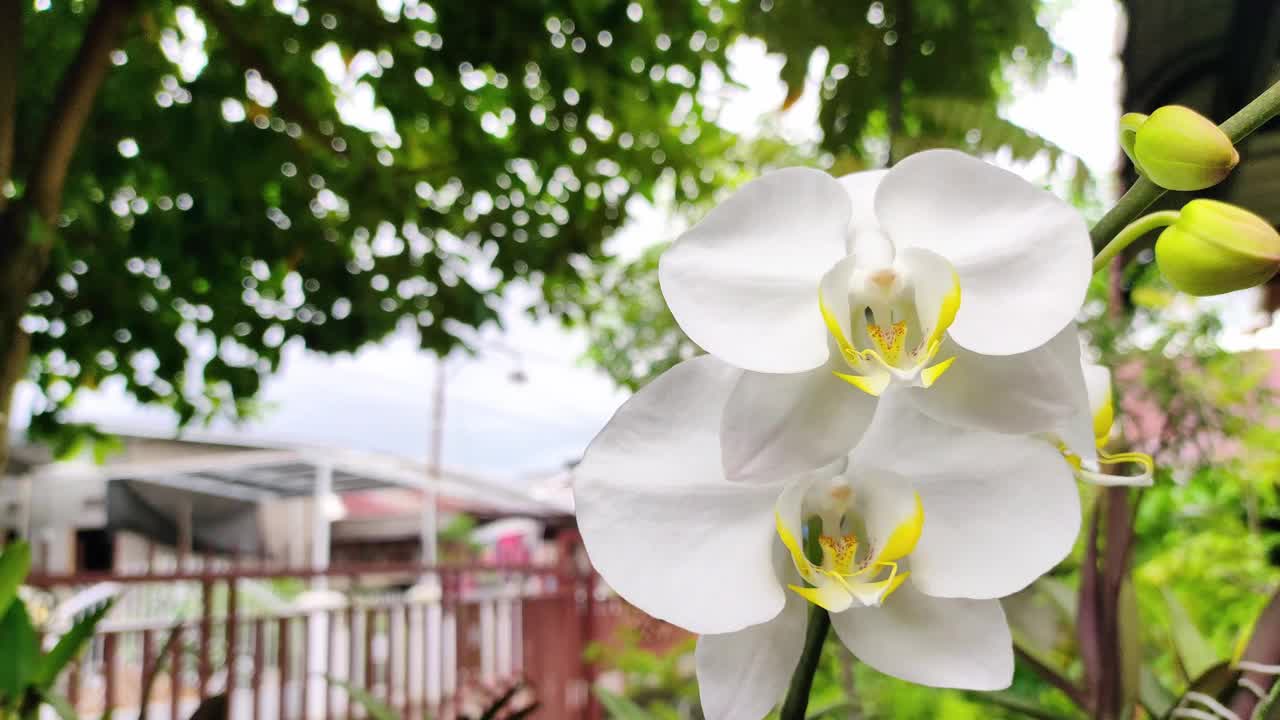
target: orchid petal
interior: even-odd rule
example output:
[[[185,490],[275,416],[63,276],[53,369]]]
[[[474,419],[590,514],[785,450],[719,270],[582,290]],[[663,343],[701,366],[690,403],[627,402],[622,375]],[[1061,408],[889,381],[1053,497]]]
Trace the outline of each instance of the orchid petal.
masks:
[[[851,205],[849,227],[856,238],[858,230],[878,229],[879,225],[875,209],[875,197],[879,185],[888,174],[889,170],[868,170],[849,174],[839,177],[838,181],[848,195]]]
[[[1027,351],[1044,344],[1071,322],[1082,305],[1092,272],[1092,250],[1085,222],[1073,207],[1013,174],[954,150],[931,150],[908,157],[889,171],[876,192],[876,213],[881,226],[899,250],[915,246],[936,252],[952,262],[960,278],[964,298],[949,333],[958,344],[974,352],[991,355],[1008,355]]]
[[[909,388],[910,399],[924,413],[938,420],[958,426],[999,432],[1024,434],[1053,431],[1080,412],[1079,403],[1084,394],[1084,380],[1080,368],[1080,350],[1077,330],[1072,324],[1039,348],[1013,355],[1001,356],[980,355],[949,341],[943,343],[937,356],[957,358],[947,372],[929,388]]]
[[[789,594],[783,611],[775,619],[733,633],[701,636],[698,640],[695,655],[696,670],[703,713],[707,720],[760,720],[781,700],[802,653],[806,629],[807,603],[797,595]]]
[[[822,171],[800,168],[789,168],[765,175],[747,184],[676,241],[661,257],[659,275],[663,296],[682,329],[702,348],[735,366],[760,372],[799,372],[819,367],[828,357],[826,330],[816,306],[817,287],[822,274],[845,254],[845,240],[850,214],[850,201],[839,183]]]
[[[1112,381],[1110,370],[1103,366],[1089,363],[1084,365],[1083,369],[1092,428],[1096,443],[1102,444],[1109,438],[1114,420],[1114,413]]]
[[[946,259],[934,252],[920,248],[905,248],[899,252],[897,260],[908,272],[912,280],[914,300],[925,347],[934,342],[941,342],[944,335],[953,322],[962,300],[958,275],[953,267]]]
[[[782,375],[744,372],[731,394],[723,417],[722,440],[725,471],[731,480],[750,479],[776,480],[820,467],[847,455],[870,422],[875,411],[875,399],[850,387],[833,373],[829,365],[808,372]]]
[[[921,593],[908,580],[882,606],[857,608],[831,615],[832,626],[843,643],[863,662],[888,675],[926,686],[980,690],[996,690],[1008,687],[1012,680],[1013,666],[1012,640],[1001,605],[996,600],[963,600],[934,598]]]
[[[722,410],[741,372],[708,355],[679,364],[643,388],[625,404],[592,443],[575,472],[574,494],[579,528],[594,567],[614,590],[646,613],[697,633],[731,632],[775,618],[786,598],[770,559],[776,545],[774,506],[782,485],[729,483],[721,469],[719,428]]]
[[[920,497],[906,479],[884,471],[864,472],[854,468],[851,484],[865,523],[865,540],[871,545],[871,562],[894,562],[912,554],[921,536],[925,516]]]

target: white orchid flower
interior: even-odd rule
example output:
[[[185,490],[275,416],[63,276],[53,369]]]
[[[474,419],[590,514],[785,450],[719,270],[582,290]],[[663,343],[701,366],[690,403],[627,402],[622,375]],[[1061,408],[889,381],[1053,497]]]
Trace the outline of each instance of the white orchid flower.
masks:
[[[955,151],[939,150],[912,155],[890,170],[859,173],[836,179],[816,169],[792,168],[767,174],[741,188],[664,252],[659,269],[662,292],[680,326],[698,345],[729,364],[747,370],[726,417],[751,419],[725,428],[725,461],[732,478],[819,467],[848,452],[873,415],[876,398],[892,385],[902,386],[911,402],[933,418],[952,424],[1009,433],[1048,432],[1074,413],[1072,383],[1079,384],[1075,329],[1069,325],[1082,304],[1091,274],[1091,248],[1085,224],[1073,208],[1015,175]]]
[[[1071,468],[1054,446],[1040,438],[955,428],[913,412],[901,392],[889,392],[855,452],[819,470],[756,481],[732,481],[725,474],[721,453],[722,416],[745,372],[705,355],[679,364],[634,395],[594,440],[575,472],[575,501],[579,527],[593,564],[613,590],[647,613],[702,635],[695,655],[704,711],[709,720],[757,720],[780,700],[803,650],[808,603],[827,608],[838,637],[864,662],[888,674],[924,685],[992,690],[1009,685],[1013,664],[1010,634],[998,599],[1021,589],[1069,554],[1080,523],[1080,508]],[[820,518],[821,561],[811,563],[800,548],[812,519]],[[905,417],[916,423],[911,432],[901,432]]]
[[[1110,453],[1106,449],[1112,438],[1115,418],[1111,372],[1104,366],[1089,362],[1082,352],[1081,361],[1087,392],[1086,404],[1080,407],[1077,418],[1086,417],[1090,420],[1088,441],[1081,441],[1080,420],[1063,426],[1062,432],[1050,435],[1050,439],[1057,445],[1080,480],[1102,486],[1150,486],[1154,484],[1154,461],[1150,455],[1138,452]],[[1112,465],[1135,464],[1140,471],[1136,474],[1115,474],[1102,471],[1097,463]]]

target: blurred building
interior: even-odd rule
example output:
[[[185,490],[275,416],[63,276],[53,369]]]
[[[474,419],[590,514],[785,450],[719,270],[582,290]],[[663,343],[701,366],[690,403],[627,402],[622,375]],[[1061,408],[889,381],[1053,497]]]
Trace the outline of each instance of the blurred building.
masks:
[[[0,485],[0,533],[31,540],[36,571],[50,574],[128,572],[205,566],[205,562],[265,562],[300,568],[333,564],[418,563],[435,551],[423,550],[436,540],[444,544],[442,560],[523,564],[556,562],[556,534],[572,527],[571,506],[564,497],[538,497],[491,480],[449,471],[432,478],[425,466],[393,457],[348,451],[264,447],[133,436],[120,436],[121,449],[98,465],[91,456],[55,461],[43,446],[16,446],[8,475]]]

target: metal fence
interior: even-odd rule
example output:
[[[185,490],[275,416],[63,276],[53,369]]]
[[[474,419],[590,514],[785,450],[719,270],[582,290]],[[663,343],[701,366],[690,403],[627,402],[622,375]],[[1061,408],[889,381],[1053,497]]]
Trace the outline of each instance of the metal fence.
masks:
[[[363,691],[395,710],[398,717],[446,720],[478,706],[517,680],[527,682],[529,699],[540,704],[535,717],[553,720],[593,720],[599,715],[588,693],[593,671],[583,658],[586,646],[618,622],[617,600],[601,598],[593,574],[533,567],[481,566],[427,568],[403,564],[347,566],[315,570],[233,566],[188,572],[30,577],[29,584],[46,594],[45,633],[49,645],[76,618],[110,597],[116,602],[82,658],[62,677],[60,689],[84,718],[100,718],[110,709],[114,720],[176,720],[188,718],[204,699],[224,695],[232,720],[305,720],[367,717],[363,705],[352,696]]]

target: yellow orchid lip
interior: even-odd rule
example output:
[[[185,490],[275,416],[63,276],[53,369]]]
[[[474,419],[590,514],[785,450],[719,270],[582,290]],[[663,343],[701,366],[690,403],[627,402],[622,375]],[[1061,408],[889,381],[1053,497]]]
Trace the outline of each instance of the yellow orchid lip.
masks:
[[[1155,463],[1152,457],[1146,453],[1132,452],[1109,453],[1104,449],[1110,439],[1115,416],[1113,403],[1108,395],[1099,405],[1093,416],[1093,429],[1098,460],[1101,464],[1114,465],[1136,465],[1141,470],[1136,474],[1108,473],[1084,467],[1080,456],[1070,451],[1064,442],[1058,441],[1057,446],[1073,469],[1078,479],[1100,486],[1149,486],[1154,484]]]
[[[821,554],[821,560],[812,560],[805,553],[796,535],[779,514],[775,514],[777,532],[805,585],[789,584],[789,588],[810,602],[832,612],[842,612],[857,602],[860,606],[880,606],[901,586],[910,573],[901,569],[899,563],[913,551],[922,533],[924,518],[923,506],[918,495],[914,493],[914,507],[908,516],[899,521],[879,547],[861,547],[857,536],[851,532],[840,534],[822,534],[817,539]]]
[[[835,376],[872,396],[879,397],[889,385],[896,382],[916,387],[929,388],[952,366],[954,357],[934,363],[946,331],[953,322],[960,303],[960,288],[958,276],[951,271],[951,286],[941,297],[938,307],[929,309],[934,319],[927,331],[919,309],[909,303],[861,302],[851,307],[851,328],[855,335],[864,335],[866,341],[863,347],[856,346],[846,334],[839,319],[828,305],[819,286],[819,309],[826,327],[850,372],[832,371]],[[869,274],[873,289],[883,289],[887,284],[884,279],[887,274],[897,280],[893,270],[883,269]],[[865,318],[854,318],[858,313],[867,314],[869,307],[872,319],[884,322],[865,322]]]

